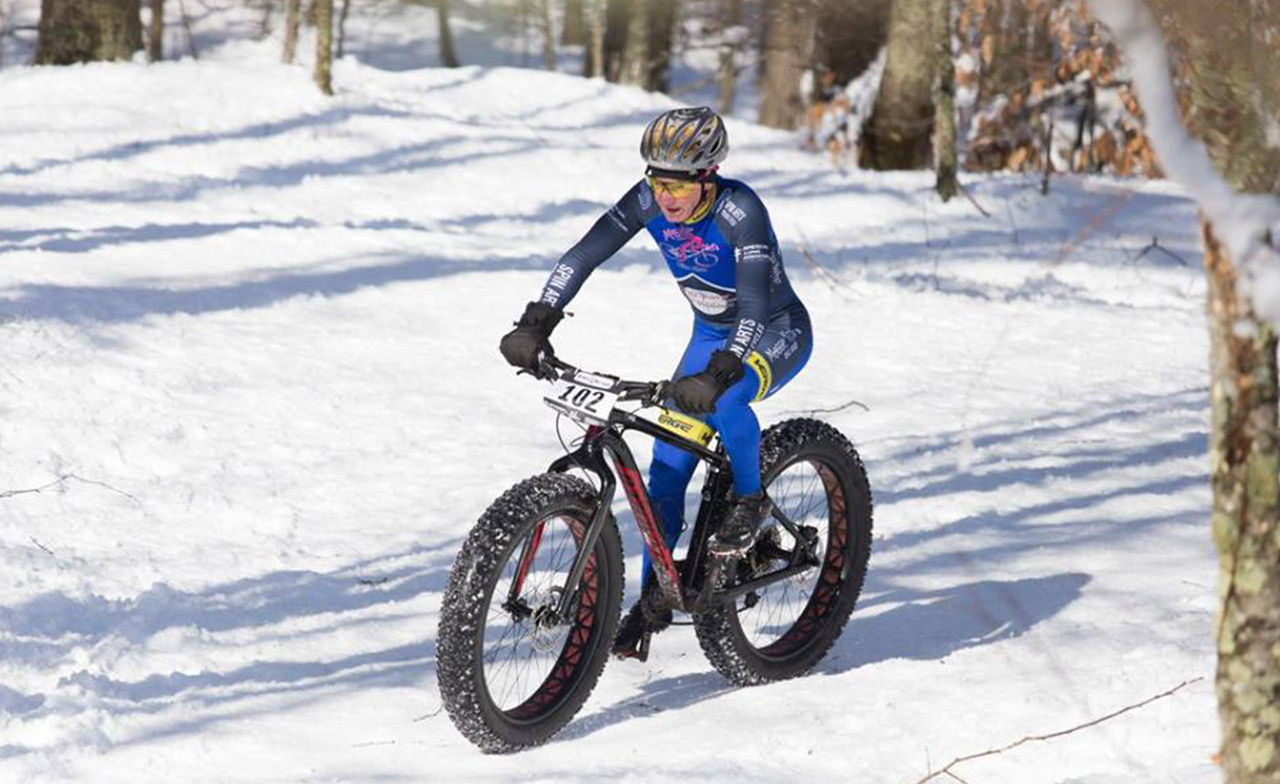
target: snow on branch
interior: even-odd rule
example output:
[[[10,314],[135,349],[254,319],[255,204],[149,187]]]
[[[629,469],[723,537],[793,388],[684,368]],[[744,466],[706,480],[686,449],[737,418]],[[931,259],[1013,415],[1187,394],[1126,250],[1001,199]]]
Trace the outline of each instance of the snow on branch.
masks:
[[[1214,167],[1203,144],[1192,138],[1182,123],[1170,75],[1169,61],[1163,37],[1154,17],[1140,0],[1087,0],[1094,15],[1110,29],[1125,56],[1147,119],[1146,130],[1165,173],[1193,196],[1226,244],[1232,259],[1241,274],[1242,289],[1251,299],[1256,315],[1280,327],[1280,255],[1270,243],[1270,227],[1280,228],[1280,199],[1268,195],[1237,194]]]

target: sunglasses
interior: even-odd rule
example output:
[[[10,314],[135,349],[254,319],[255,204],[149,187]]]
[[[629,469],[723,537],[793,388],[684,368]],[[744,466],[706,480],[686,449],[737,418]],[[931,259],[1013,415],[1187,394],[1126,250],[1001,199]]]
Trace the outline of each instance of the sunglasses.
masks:
[[[645,178],[656,195],[660,190],[676,198],[683,198],[701,189],[702,183],[694,181],[663,179],[651,176]]]

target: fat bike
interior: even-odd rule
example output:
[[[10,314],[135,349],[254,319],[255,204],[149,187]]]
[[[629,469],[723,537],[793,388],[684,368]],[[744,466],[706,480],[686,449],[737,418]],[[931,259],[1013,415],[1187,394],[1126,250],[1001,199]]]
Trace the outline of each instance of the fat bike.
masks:
[[[713,558],[706,545],[729,508],[732,480],[726,453],[709,426],[662,407],[669,382],[637,382],[583,370],[546,355],[536,376],[552,383],[544,399],[555,410],[587,428],[576,449],[554,461],[546,471],[516,484],[494,501],[471,530],[454,563],[443,598],[437,640],[437,676],[443,703],[458,731],[486,752],[509,752],[546,742],[579,711],[600,677],[618,626],[624,585],[622,544],[610,503],[621,483],[653,565],[661,604],[690,615],[699,644],[712,666],[734,684],[746,686],[792,678],[808,671],[824,657],[842,631],[860,593],[868,565],[872,534],[872,497],[863,463],[851,442],[829,424],[806,418],[788,419],[762,432],[761,476],[774,507],[753,546],[739,558]],[[684,556],[678,560],[667,544],[633,455],[622,436],[634,430],[691,452],[707,465],[700,506]],[[581,469],[594,483],[569,473]],[[647,656],[648,636],[640,642]]]

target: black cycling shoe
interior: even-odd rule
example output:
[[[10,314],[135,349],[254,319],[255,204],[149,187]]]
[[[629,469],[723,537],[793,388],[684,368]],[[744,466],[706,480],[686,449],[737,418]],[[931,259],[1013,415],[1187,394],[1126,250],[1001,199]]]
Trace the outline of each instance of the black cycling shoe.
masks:
[[[750,548],[755,541],[763,521],[770,515],[773,505],[763,491],[738,498],[719,529],[709,541],[708,548],[713,555],[722,556],[741,556]]]
[[[641,597],[630,609],[621,622],[611,650],[612,655],[618,658],[635,658],[642,662],[647,660],[650,640],[651,636],[664,630],[670,626],[673,616],[671,608],[656,606],[661,594],[647,586]]]

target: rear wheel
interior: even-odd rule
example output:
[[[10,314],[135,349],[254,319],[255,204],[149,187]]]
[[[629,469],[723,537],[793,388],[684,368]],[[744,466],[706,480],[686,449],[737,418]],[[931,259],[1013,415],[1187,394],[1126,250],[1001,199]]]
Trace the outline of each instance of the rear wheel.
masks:
[[[592,487],[580,479],[560,474],[543,474],[515,485],[492,504],[472,530],[456,560],[445,591],[437,640],[438,683],[446,710],[460,732],[487,752],[511,751],[545,742],[577,713],[597,683],[618,623],[623,583],[621,547],[615,521],[609,516],[588,560],[577,595],[565,619],[556,612],[577,554],[585,545],[585,536],[599,498]]]
[[[870,553],[872,526],[872,498],[863,463],[852,444],[835,428],[813,419],[793,419],[771,427],[762,435],[761,467],[767,492],[780,512],[802,530],[799,542],[772,517],[766,521],[754,547],[719,577],[719,588],[725,588],[786,567],[790,554],[797,546],[808,551],[817,565],[695,617],[695,629],[702,648],[714,667],[735,684],[751,685],[794,677],[808,671],[822,659],[843,630],[863,585]]]

